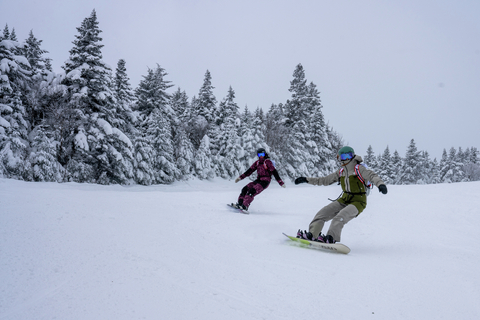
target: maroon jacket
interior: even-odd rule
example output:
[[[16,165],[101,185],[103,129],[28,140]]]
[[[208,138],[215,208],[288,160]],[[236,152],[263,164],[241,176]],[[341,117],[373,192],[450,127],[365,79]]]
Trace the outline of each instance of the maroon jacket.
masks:
[[[240,177],[242,180],[247,177],[251,175],[253,172],[257,171],[257,180],[265,181],[269,183],[271,182],[271,178],[272,174],[281,186],[285,183],[281,179],[271,160],[262,157],[258,160],[254,162],[250,168],[244,173]]]

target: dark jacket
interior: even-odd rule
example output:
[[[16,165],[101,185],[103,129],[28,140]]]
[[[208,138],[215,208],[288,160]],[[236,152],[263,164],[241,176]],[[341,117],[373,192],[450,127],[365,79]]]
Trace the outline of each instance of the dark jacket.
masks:
[[[273,175],[279,184],[283,186],[284,182],[281,179],[271,160],[263,157],[258,160],[254,162],[250,168],[244,173],[240,176],[241,180],[249,176],[254,172],[257,171],[257,180],[268,182],[272,181],[271,180],[271,176]]]

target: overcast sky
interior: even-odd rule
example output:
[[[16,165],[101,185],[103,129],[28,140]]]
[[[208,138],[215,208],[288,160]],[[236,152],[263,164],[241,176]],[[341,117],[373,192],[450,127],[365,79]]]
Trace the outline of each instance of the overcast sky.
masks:
[[[307,80],[316,84],[320,92],[325,118],[361,156],[371,144],[375,153],[382,153],[388,144],[392,153],[396,149],[403,157],[411,138],[415,139],[418,149],[428,151],[432,157],[440,158],[443,148],[480,147],[480,0],[333,1],[329,0],[241,0],[237,1],[193,0],[95,0],[1,0],[0,5],[0,27],[14,27],[19,40],[25,40],[32,29],[53,62],[54,71],[61,72],[81,23],[95,8],[103,38],[103,60],[115,70],[119,58],[125,60],[132,86],[136,87],[149,67],[154,69],[157,63],[168,72],[166,80],[185,91],[190,98],[198,94],[207,68],[211,73],[217,101],[226,97],[229,85],[235,90],[238,107],[254,109],[258,106],[267,111],[272,103],[284,103],[292,94],[288,91],[295,66],[301,62],[305,70]]]

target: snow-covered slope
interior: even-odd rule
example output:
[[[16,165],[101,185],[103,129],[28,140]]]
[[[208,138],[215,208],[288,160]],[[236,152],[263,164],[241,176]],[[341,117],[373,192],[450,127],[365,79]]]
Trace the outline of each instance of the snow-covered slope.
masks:
[[[225,204],[236,200],[244,181],[237,184],[226,180],[180,182],[170,186],[130,187],[79,184],[33,183],[0,179],[0,319],[324,319],[478,319],[480,312],[480,276],[478,271],[480,260],[480,183],[402,186],[389,186],[389,194],[383,195],[374,190],[366,210],[344,228],[342,241],[353,250],[348,256],[295,247],[281,232],[294,234],[298,228],[306,228],[317,211],[340,193],[338,186],[322,187],[288,184],[285,190],[274,183],[252,203],[250,216],[231,211]]]

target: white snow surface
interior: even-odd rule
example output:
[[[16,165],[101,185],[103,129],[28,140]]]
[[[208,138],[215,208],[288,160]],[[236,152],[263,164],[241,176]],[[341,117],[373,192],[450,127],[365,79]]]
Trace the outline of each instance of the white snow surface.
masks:
[[[68,183],[37,183],[0,179],[0,319],[303,319],[478,319],[480,312],[480,231],[480,182],[432,185],[390,186],[387,195],[379,194],[376,188],[369,197],[367,210],[344,227],[342,242],[353,250],[347,255],[324,252],[295,246],[282,233],[295,234],[298,228],[306,228],[317,211],[340,193],[339,186],[319,187],[288,183],[286,190],[274,183],[252,203],[249,215],[240,214],[228,208],[226,203],[235,201],[246,180],[237,184],[227,180],[177,182],[172,185],[123,187]]]

